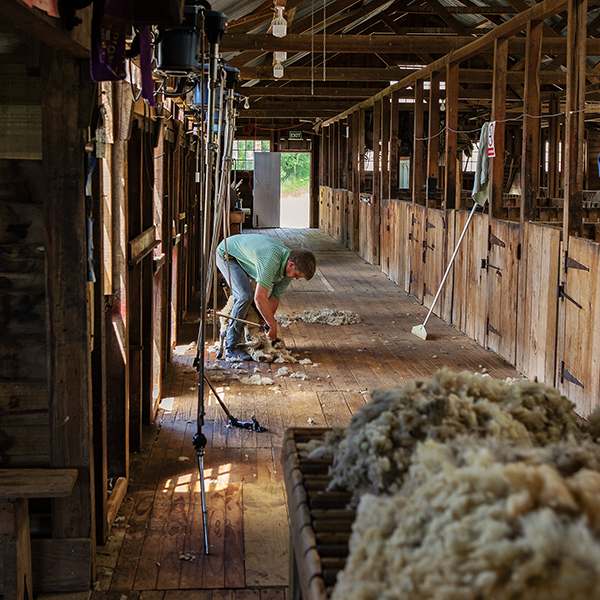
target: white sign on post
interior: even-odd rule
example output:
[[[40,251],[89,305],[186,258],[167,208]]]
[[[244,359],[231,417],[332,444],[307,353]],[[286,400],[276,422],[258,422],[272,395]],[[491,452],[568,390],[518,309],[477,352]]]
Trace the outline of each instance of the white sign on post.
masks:
[[[495,121],[491,121],[489,125],[488,134],[488,142],[487,147],[488,145],[487,152],[489,158],[496,156],[494,139],[495,131]]]

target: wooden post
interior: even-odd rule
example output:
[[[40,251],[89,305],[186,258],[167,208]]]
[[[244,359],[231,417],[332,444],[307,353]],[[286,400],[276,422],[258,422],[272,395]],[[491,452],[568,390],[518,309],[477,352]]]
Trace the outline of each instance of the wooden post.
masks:
[[[374,103],[373,112],[373,202],[370,208],[371,214],[371,248],[370,252],[372,265],[379,265],[380,237],[380,211],[381,189],[381,132],[382,100]]]
[[[46,233],[48,382],[50,395],[50,461],[52,467],[79,469],[79,476],[72,495],[52,504],[52,533],[54,537],[88,538],[95,545],[94,501],[94,467],[91,449],[92,435],[92,395],[90,327],[88,314],[87,247],[85,200],[86,164],[84,135],[95,99],[95,88],[89,77],[89,67],[85,61],[70,58],[49,47],[42,49],[42,98],[43,164],[45,175],[44,213]],[[96,568],[91,564],[90,573]]]
[[[389,190],[390,198],[398,198],[398,138],[399,116],[399,91],[392,92],[391,103],[390,126],[390,142],[389,165]]]
[[[551,116],[549,119],[549,153],[548,176],[548,198],[559,198],[560,181],[559,167],[559,144],[561,137],[560,132],[562,119],[558,116]],[[549,111],[550,115],[557,115],[561,112],[560,109],[561,104],[554,94],[550,99],[549,104]]]
[[[387,199],[390,197],[389,178],[389,152],[390,130],[390,98],[385,96],[382,100],[381,125],[381,198]]]
[[[358,140],[358,161],[359,183],[358,196],[357,201],[360,202],[360,193],[365,191],[365,170],[364,165],[366,149],[365,140],[365,109],[361,108],[359,111],[359,117],[358,129],[359,133]]]
[[[586,32],[586,16],[587,0],[569,0],[568,7],[569,18],[567,56],[567,85],[565,135],[565,158],[563,174],[564,182],[564,200],[563,223],[564,237],[568,249],[568,239],[569,235],[581,236],[582,232],[584,144],[584,115],[582,111],[585,102]]]
[[[129,265],[127,272],[128,304],[127,333],[128,339],[129,403],[129,451],[137,452],[141,443],[143,370],[142,363],[143,338],[142,333],[143,306],[142,297],[142,264]],[[142,233],[142,172],[143,166],[141,161],[142,133],[138,125],[134,127],[128,149],[128,213],[127,244],[129,252],[129,242]],[[181,277],[185,274],[180,271]],[[128,260],[132,257],[128,255]]]
[[[445,198],[444,207],[446,210],[455,208],[457,201],[457,195],[460,200],[460,189],[456,190],[459,182],[457,175],[460,168],[460,161],[458,157],[458,146],[457,142],[458,136],[458,103],[459,81],[459,64],[454,62],[449,62],[447,66],[446,81],[446,98],[445,102],[446,124],[445,165]]]
[[[414,132],[413,171],[413,180],[412,201],[416,204],[425,204],[424,192],[424,188],[426,180],[426,172],[425,151],[426,147],[424,137],[424,121],[423,82],[420,78],[414,85],[415,108],[414,117]]]
[[[491,158],[490,175],[490,201],[489,214],[494,218],[501,218],[505,217],[503,210],[504,172],[506,98],[508,54],[508,39],[497,39],[494,43],[494,68],[492,95],[492,121],[495,121],[495,157]]]
[[[438,184],[439,139],[440,115],[440,106],[439,102],[440,96],[439,85],[441,76],[439,72],[432,72],[430,79],[429,108],[429,120],[427,154],[427,182],[426,207],[431,201],[435,204]]]
[[[540,149],[540,79],[541,48],[543,25],[543,21],[530,21],[527,26],[527,34],[525,68],[525,83],[523,137],[521,181],[521,198],[520,217],[521,233],[523,233],[525,221],[535,220],[536,199],[539,193]]]

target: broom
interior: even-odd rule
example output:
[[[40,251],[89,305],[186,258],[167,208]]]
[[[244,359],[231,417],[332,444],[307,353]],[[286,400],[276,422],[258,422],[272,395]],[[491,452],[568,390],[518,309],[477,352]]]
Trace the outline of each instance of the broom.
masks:
[[[438,299],[449,272],[470,222],[479,203],[474,203],[473,207],[461,234],[447,267],[432,304],[426,317],[423,324],[417,325],[412,328],[411,333],[424,340],[427,340],[427,332],[425,326],[430,317],[434,307]]]

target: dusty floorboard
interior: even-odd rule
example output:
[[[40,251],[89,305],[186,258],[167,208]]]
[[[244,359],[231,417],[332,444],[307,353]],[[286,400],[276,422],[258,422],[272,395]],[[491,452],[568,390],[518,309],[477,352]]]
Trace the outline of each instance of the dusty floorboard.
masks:
[[[210,554],[205,552],[198,460],[191,440],[197,430],[198,375],[193,366],[197,326],[190,314],[164,382],[163,397],[156,424],[145,428],[143,450],[132,458],[129,490],[107,544],[99,549],[98,580],[93,600],[164,600],[285,600],[287,596],[289,549],[289,534],[280,454],[284,432],[288,427],[327,427],[348,423],[353,413],[368,400],[370,389],[400,385],[413,378],[428,378],[440,368],[485,373],[500,379],[520,376],[504,360],[480,347],[458,331],[433,316],[427,324],[429,338],[426,342],[411,334],[412,326],[422,323],[428,311],[375,268],[319,230],[278,229],[260,232],[280,239],[290,247],[308,247],[317,254],[318,272],[310,282],[294,281],[282,299],[279,313],[297,314],[306,309],[334,308],[359,314],[362,322],[338,327],[297,321],[280,332],[288,347],[301,358],[310,358],[312,365],[288,365],[293,372],[306,375],[307,379],[276,377],[280,364],[241,363],[241,375],[259,374],[273,378],[274,385],[245,385],[229,376],[236,371],[226,362],[226,377],[214,385],[232,415],[242,422],[254,415],[269,431],[261,433],[226,426],[228,420],[212,393],[205,399],[206,415],[202,431],[208,441],[203,459]],[[216,364],[213,352],[209,364]]]

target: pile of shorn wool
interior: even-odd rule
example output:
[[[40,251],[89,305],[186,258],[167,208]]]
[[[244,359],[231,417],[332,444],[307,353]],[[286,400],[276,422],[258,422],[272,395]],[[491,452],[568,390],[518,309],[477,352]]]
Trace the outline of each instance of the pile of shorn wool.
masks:
[[[355,414],[348,428],[331,432],[322,446],[313,450],[313,455],[333,455],[332,486],[352,491],[357,514],[350,543],[350,555],[332,593],[331,600],[552,600],[597,598],[600,587],[600,446],[594,441],[597,418],[590,418],[590,428],[573,412],[573,404],[549,386],[527,381],[508,383],[487,377],[442,370],[430,381],[415,381],[402,388],[373,391],[372,401]]]
[[[440,370],[430,381],[412,381],[404,387],[374,390],[371,401],[354,414],[348,427],[341,432],[333,432],[325,441],[325,446],[316,450],[316,454],[333,454],[331,489],[346,489],[352,492],[355,506],[363,493],[392,494],[400,490],[411,462],[413,452],[418,443],[427,440],[446,442],[466,433],[481,438],[491,437],[523,446],[542,446],[569,436],[579,439],[589,436],[583,423],[573,410],[573,405],[554,388],[525,380],[509,383],[484,376]]]
[[[557,444],[550,450],[525,448],[520,461],[514,447],[506,451],[482,441],[471,437],[458,443],[425,442],[418,447],[402,490],[393,497],[364,495],[360,501],[350,543],[350,555],[331,596],[332,600],[408,599],[413,600],[589,600],[598,598],[600,587],[600,475],[597,470],[600,451],[593,442]],[[565,453],[578,455],[572,460],[565,460]]]

